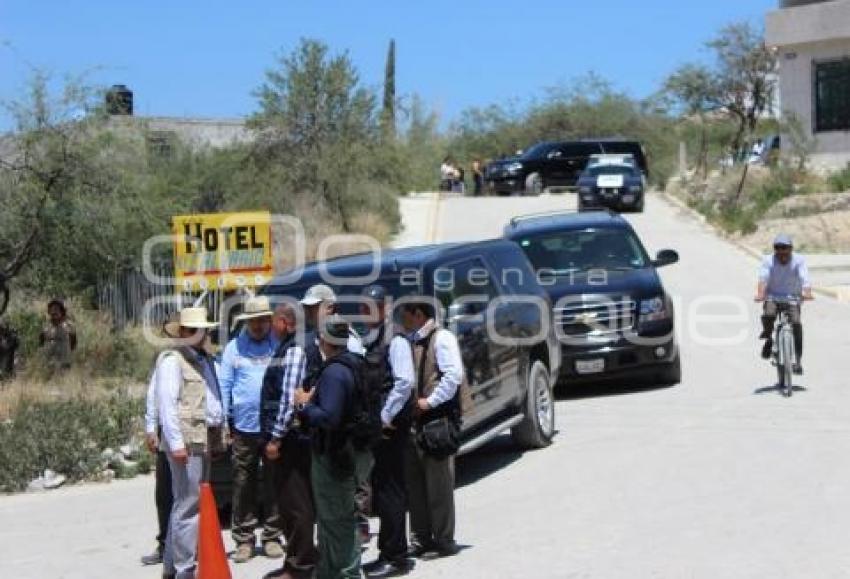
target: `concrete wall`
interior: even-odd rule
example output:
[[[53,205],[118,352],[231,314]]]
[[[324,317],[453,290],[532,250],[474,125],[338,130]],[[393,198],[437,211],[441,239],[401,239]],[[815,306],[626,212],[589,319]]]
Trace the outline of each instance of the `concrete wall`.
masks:
[[[850,0],[833,0],[777,10],[768,13],[766,21],[766,41],[770,45],[779,47],[812,42],[818,42],[836,39],[850,38]]]
[[[783,111],[793,112],[811,136],[816,139],[816,147],[812,157],[812,167],[826,171],[844,167],[850,160],[850,131],[835,131],[814,133],[814,63],[819,61],[850,57],[850,0],[833,0],[775,11],[769,14],[767,20],[766,40],[769,45],[776,47],[780,68],[779,92]],[[782,146],[787,147],[787,137]]]
[[[143,126],[147,128],[152,137],[161,134],[170,138],[175,138],[196,150],[204,148],[221,148],[236,143],[245,143],[254,140],[254,133],[247,128],[244,119],[213,119],[195,118],[127,116],[119,115],[110,117],[110,124],[115,129],[126,132],[134,132]]]
[[[158,117],[141,117],[147,124],[151,131],[171,132],[188,145],[196,148],[205,147],[220,148],[236,143],[244,143],[253,140],[253,134],[245,125],[245,121],[240,119],[201,119]]]

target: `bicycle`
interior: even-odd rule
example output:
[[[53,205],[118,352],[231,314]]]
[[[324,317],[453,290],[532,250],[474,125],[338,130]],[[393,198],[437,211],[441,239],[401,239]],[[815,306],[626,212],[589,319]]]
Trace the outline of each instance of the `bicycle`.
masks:
[[[775,325],[771,361],[777,370],[778,378],[778,387],[781,393],[787,398],[793,395],[793,366],[796,360],[796,355],[791,318],[791,311],[800,305],[800,300],[795,298],[783,299],[772,298],[769,300],[776,304],[777,314]]]

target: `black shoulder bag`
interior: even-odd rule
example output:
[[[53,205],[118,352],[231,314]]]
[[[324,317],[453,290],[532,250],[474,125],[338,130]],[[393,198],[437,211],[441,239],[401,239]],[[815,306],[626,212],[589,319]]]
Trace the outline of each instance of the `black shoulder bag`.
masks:
[[[456,454],[460,447],[460,425],[457,392],[451,400],[423,414],[418,421],[416,436],[416,442],[427,454],[435,458],[446,458]],[[424,379],[425,362],[430,350],[431,341],[439,328],[428,336],[424,343],[424,350],[418,371],[417,395],[421,398],[421,390]]]

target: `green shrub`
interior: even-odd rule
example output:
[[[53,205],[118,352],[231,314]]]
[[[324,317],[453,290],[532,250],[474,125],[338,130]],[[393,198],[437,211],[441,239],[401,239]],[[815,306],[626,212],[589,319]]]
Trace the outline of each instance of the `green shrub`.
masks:
[[[745,208],[735,205],[729,205],[723,207],[717,214],[717,221],[726,232],[731,233],[735,233],[748,234],[756,231],[757,227],[755,212],[750,208]]]
[[[139,418],[144,412],[144,400],[121,394],[116,394],[108,398],[93,400],[81,398],[51,401],[23,401],[14,411],[10,419],[0,425],[0,487],[0,491],[10,492],[23,490],[32,479],[48,468],[67,476],[70,481],[84,480],[97,473],[101,465],[101,453],[105,447],[115,448],[127,442],[138,428]]]
[[[18,354],[24,358],[28,358],[37,353],[39,346],[39,337],[45,318],[37,311],[33,308],[12,308],[8,314],[7,319],[9,326],[16,331],[19,339],[19,345]]]
[[[146,447],[142,447],[136,466],[137,474],[148,474],[153,471],[155,459],[153,455],[148,451]]]
[[[830,187],[833,192],[842,192],[850,190],[850,162],[844,169],[842,169],[829,175],[827,180]]]
[[[784,166],[778,166],[765,175],[754,175],[747,181],[740,197],[736,200],[733,192],[741,176],[732,174],[717,183],[719,193],[712,197],[701,197],[691,196],[688,200],[689,206],[705,216],[710,221],[728,233],[750,234],[757,230],[759,221],[771,207],[784,199],[793,195],[807,194],[811,189],[812,180],[806,173]]]

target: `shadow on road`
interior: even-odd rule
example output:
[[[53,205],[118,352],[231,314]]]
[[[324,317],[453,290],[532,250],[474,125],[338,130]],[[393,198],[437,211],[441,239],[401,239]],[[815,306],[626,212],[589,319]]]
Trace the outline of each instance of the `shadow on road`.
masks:
[[[774,384],[774,385],[767,386],[758,388],[753,391],[753,395],[762,395],[771,393],[775,393],[781,396],[783,395],[782,389],[778,385]],[[792,388],[793,392],[806,392],[808,388],[798,385],[794,385]]]
[[[587,383],[571,384],[564,382],[559,383],[556,389],[556,399],[560,401],[602,397],[629,395],[661,390],[672,388],[676,385],[654,383],[648,379],[632,379],[628,380],[609,380]]]
[[[457,458],[456,471],[456,487],[460,488],[471,484],[512,464],[521,458],[523,451],[518,448],[509,434],[505,434],[498,437],[486,445],[475,451]]]

